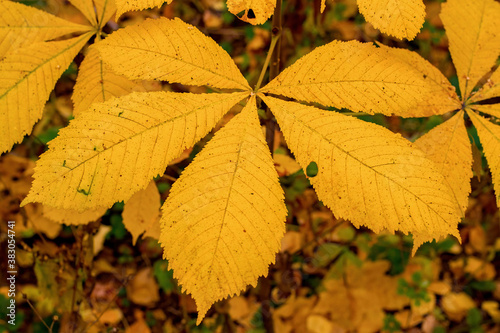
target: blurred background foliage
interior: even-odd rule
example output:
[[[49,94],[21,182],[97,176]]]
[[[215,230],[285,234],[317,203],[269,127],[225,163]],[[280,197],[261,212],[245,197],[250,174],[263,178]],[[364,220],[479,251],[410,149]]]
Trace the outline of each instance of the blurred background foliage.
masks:
[[[304,171],[295,163],[280,133],[276,132],[274,158],[285,194],[288,211],[287,230],[275,263],[255,288],[250,287],[239,296],[216,303],[200,326],[196,326],[196,306],[190,296],[182,293],[162,255],[162,250],[154,238],[143,236],[135,243],[122,222],[123,203],[117,203],[98,221],[79,227],[58,224],[44,216],[41,207],[34,204],[20,209],[19,204],[29,190],[35,161],[62,127],[66,126],[72,117],[71,95],[82,56],[78,56],[59,81],[46,106],[43,118],[35,127],[32,135],[10,153],[0,157],[0,212],[3,221],[15,220],[17,224],[17,262],[20,267],[17,282],[17,326],[6,325],[7,287],[0,288],[0,327],[1,331],[44,332],[285,332],[327,333],[332,332],[499,332],[500,318],[500,218],[491,184],[491,176],[479,150],[474,153],[474,175],[468,209],[460,227],[462,242],[449,238],[425,244],[411,257],[412,237],[399,234],[374,234],[367,229],[354,229],[348,221],[338,219],[319,201],[304,172],[313,177],[314,165]],[[439,15],[441,1],[426,1],[427,18],[420,33],[414,41],[400,41],[382,34],[365,21],[358,12],[355,0],[328,0],[326,11],[320,15],[320,0],[284,0],[281,60],[284,68],[316,47],[335,40],[358,40],[414,50],[442,71],[457,88],[457,78],[448,50],[448,44]],[[104,29],[106,33],[147,19],[161,16],[182,18],[216,40],[232,57],[252,85],[256,83],[271,40],[271,22],[258,26],[249,25],[228,12],[224,0],[174,0],[171,5],[151,10],[125,13],[118,21],[110,21]],[[358,118],[385,126],[413,141],[451,115],[423,119],[376,116],[357,114]],[[162,201],[166,199],[171,185],[211,136],[213,132],[168,167],[164,175],[155,179]],[[67,2],[62,0],[20,1],[78,23],[84,22],[83,16]],[[209,88],[163,83],[146,83],[149,90],[210,92]],[[5,224],[2,224],[1,247],[6,249]],[[470,128],[470,139],[478,143],[477,134]],[[228,114],[218,127],[219,129],[235,112]],[[350,114],[349,110],[336,110]]]

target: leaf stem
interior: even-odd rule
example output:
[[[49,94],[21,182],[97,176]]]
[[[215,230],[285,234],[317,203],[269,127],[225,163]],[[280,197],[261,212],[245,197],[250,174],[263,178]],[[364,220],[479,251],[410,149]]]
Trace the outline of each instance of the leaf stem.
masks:
[[[254,89],[256,93],[260,88],[262,84],[264,77],[272,57],[274,49],[279,39],[280,35],[276,36],[273,35],[272,38],[269,50],[262,69],[257,83]]]
[[[269,77],[269,81],[273,80],[279,73],[280,71],[281,40],[282,30],[282,0],[277,0],[272,22],[272,33],[273,37],[276,37],[277,41],[277,46],[276,50],[272,54],[272,58]]]
[[[269,81],[273,80],[280,72],[280,58],[282,27],[282,0],[277,0],[272,21],[272,38],[269,52],[265,63],[259,78],[255,91],[259,90],[263,80],[265,72],[270,63]],[[274,151],[274,137],[276,124],[270,109],[266,106],[266,118],[265,122],[266,130],[266,142],[272,154]]]
[[[374,114],[371,114],[363,112],[343,112],[340,114],[344,115],[357,117],[360,116],[371,116]]]
[[[270,60],[271,60],[271,63],[269,75],[269,81],[273,80],[280,72],[280,56],[282,27],[282,0],[277,0],[272,20],[272,38],[269,52],[265,63],[259,78],[255,91],[259,90],[261,85]],[[265,330],[269,333],[274,333],[274,325],[271,313],[271,282],[268,276],[260,280],[260,285],[259,298],[262,304],[261,311]],[[266,105],[266,115],[265,119],[266,135],[266,142],[272,155],[274,151],[274,138],[276,123],[270,110]]]
[[[32,304],[29,299],[27,295],[23,294],[23,296],[26,300],[29,306],[39,319],[44,326],[49,330],[47,331],[51,333],[53,332],[51,328],[52,327],[49,327],[40,314]]]

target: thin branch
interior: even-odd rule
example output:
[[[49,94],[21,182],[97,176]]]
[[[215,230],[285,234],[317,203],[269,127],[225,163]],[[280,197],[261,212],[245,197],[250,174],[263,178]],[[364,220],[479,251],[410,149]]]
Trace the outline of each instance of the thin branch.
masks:
[[[263,66],[257,83],[254,90],[256,92],[259,90],[264,78],[266,72],[270,62],[271,62],[271,58],[275,58],[272,56],[276,53],[273,52],[277,43],[278,43],[280,35],[274,36],[273,34],[270,47],[266,58]]]
[[[111,305],[116,303],[117,297],[118,299],[120,289],[126,287],[131,278],[131,276],[127,276],[122,282],[120,288],[116,292],[112,299],[108,302],[106,306],[103,310],[98,316],[93,315],[96,319],[91,323],[83,329],[83,333],[86,333],[91,327],[97,323],[105,312],[109,309],[110,309]]]
[[[75,274],[76,272],[75,280],[73,286],[73,291],[71,305],[71,311],[72,315],[75,315],[76,313],[75,307],[76,299],[77,286],[79,277],[79,272],[81,260],[81,254],[83,250],[83,235],[81,230],[79,226],[73,227],[72,225],[71,229],[76,241],[76,246],[78,247],[77,254],[75,260]]]
[[[277,38],[277,46],[272,54],[269,77],[269,81],[273,80],[280,72],[281,37],[282,33],[282,0],[277,0],[272,22],[272,32],[273,38]],[[267,106],[266,111],[266,141],[272,155],[274,151],[274,140],[275,130],[276,124],[272,114],[269,108]]]
[[[271,55],[271,60],[269,76],[269,81],[273,80],[280,72],[280,56],[282,27],[282,0],[277,0],[272,21],[272,37],[270,53]],[[271,316],[270,296],[272,288],[269,276],[268,276],[260,280],[260,299],[264,325],[266,332],[274,333],[274,325],[272,315]],[[265,121],[266,133],[266,142],[272,154],[274,151],[274,137],[276,124],[269,107],[266,107],[266,117]],[[267,62],[264,67],[267,68]]]
[[[281,45],[282,25],[282,0],[277,0],[272,22],[272,36],[277,38],[278,42],[276,50],[273,52],[270,70],[269,81],[273,80],[280,72],[280,67]]]
[[[23,294],[23,296],[26,300],[29,306],[36,315],[40,320],[44,326],[48,329],[49,332],[52,332],[52,330],[43,319],[42,317],[36,309],[32,304],[28,298],[27,295]]]

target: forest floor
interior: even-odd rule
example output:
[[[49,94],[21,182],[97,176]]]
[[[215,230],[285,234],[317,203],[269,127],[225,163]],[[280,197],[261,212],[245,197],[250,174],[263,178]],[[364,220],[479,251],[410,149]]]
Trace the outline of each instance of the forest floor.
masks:
[[[500,217],[489,171],[480,151],[475,154],[474,173],[468,209],[459,227],[462,243],[452,237],[425,244],[411,257],[412,237],[400,234],[375,234],[367,229],[356,229],[349,222],[336,218],[318,199],[307,178],[292,157],[279,130],[275,136],[275,160],[288,207],[287,230],[275,263],[270,266],[269,274],[240,295],[215,303],[200,326],[196,326],[196,306],[192,298],[181,291],[162,256],[162,249],[155,238],[143,236],[136,241],[123,224],[123,203],[117,203],[95,222],[77,226],[54,222],[44,214],[41,205],[18,206],[30,189],[35,162],[59,129],[67,125],[72,115],[71,94],[82,57],[78,57],[59,81],[33,134],[11,152],[0,157],[0,214],[2,221],[16,221],[17,262],[16,293],[17,309],[15,326],[6,324],[9,287],[2,281],[0,291],[0,330],[27,332],[250,332],[254,333],[269,332],[327,333],[332,332],[500,332]],[[402,42],[382,34],[364,21],[354,0],[330,0],[323,15],[319,11],[320,1],[288,0],[283,5],[283,29],[281,55],[284,68],[316,47],[336,39],[375,42],[416,51],[443,72],[456,87],[457,78],[448,50],[448,43],[439,15],[440,1],[426,1],[427,13],[426,23],[415,40]],[[240,21],[225,8],[225,2],[220,0],[175,1],[158,9],[128,13],[106,27],[110,32],[118,26],[127,26],[151,17],[180,17],[212,37],[231,55],[251,84],[257,82],[271,39],[270,22],[256,27]],[[358,117],[382,125],[413,141],[449,116],[404,119],[379,115]],[[171,185],[206,142],[207,137],[168,167],[164,176],[155,179],[162,201],[166,200]],[[77,22],[84,20],[69,3],[57,0],[22,2],[49,11],[57,1],[61,17]],[[151,90],[206,92],[208,88],[194,88],[164,83],[151,83]],[[7,224],[1,222],[1,257],[7,250]],[[469,135],[477,140],[477,135],[471,127]],[[6,264],[2,262],[2,277],[7,270]]]

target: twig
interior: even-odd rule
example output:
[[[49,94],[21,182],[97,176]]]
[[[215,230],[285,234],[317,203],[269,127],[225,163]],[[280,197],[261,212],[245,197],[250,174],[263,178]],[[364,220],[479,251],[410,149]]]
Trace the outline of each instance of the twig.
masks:
[[[276,49],[273,53],[272,58],[270,70],[269,81],[273,80],[280,72],[280,67],[281,45],[282,23],[282,0],[277,0],[272,22],[272,36],[278,40],[278,44]]]
[[[278,41],[280,36],[279,35],[275,36],[273,34],[269,50],[262,69],[257,83],[254,90],[257,91],[259,90],[264,78],[266,72],[274,52],[273,52]]]
[[[80,231],[79,226],[75,227],[71,226],[72,232],[75,237],[77,241],[78,251],[75,260],[75,268],[76,275],[75,280],[73,286],[73,291],[71,305],[71,311],[72,315],[76,315],[75,307],[76,297],[77,286],[78,282],[80,265],[81,261],[81,254],[83,246],[82,241],[83,243],[83,235]],[[79,236],[82,235],[82,237]]]
[[[269,81],[273,80],[280,72],[280,56],[282,27],[282,0],[277,0],[272,21],[272,37],[270,50],[257,84],[256,91],[259,89],[261,84],[270,58],[270,64]],[[269,277],[266,277],[260,280],[260,289],[259,293],[263,318],[263,322],[266,332],[274,333],[274,325],[271,313],[270,299],[271,289],[272,291],[271,284]],[[269,107],[266,107],[266,117],[265,121],[266,133],[266,142],[272,154],[274,151],[274,141],[275,127],[276,125],[270,110]]]
[[[120,288],[114,295],[112,300],[110,300],[102,312],[96,317],[95,321],[89,324],[89,326],[85,327],[83,331],[83,333],[87,332],[91,327],[97,323],[102,316],[111,306],[111,305],[116,303],[116,300],[119,294],[119,291],[122,288],[126,287],[126,286],[131,278],[131,276],[127,276],[122,283],[121,287]]]
[[[281,39],[282,31],[282,0],[277,0],[272,22],[272,30],[273,38],[277,38],[277,46],[275,50],[272,54],[272,56],[269,77],[269,81],[273,80],[280,72]],[[275,130],[276,124],[269,107],[266,107],[266,141],[271,152],[271,155],[274,151],[274,140]]]
[[[48,326],[46,322],[43,319],[39,313],[31,303],[27,296],[28,295],[23,294],[23,296],[26,300],[28,304],[33,311],[43,324],[48,330],[51,333],[52,333],[52,328]]]

